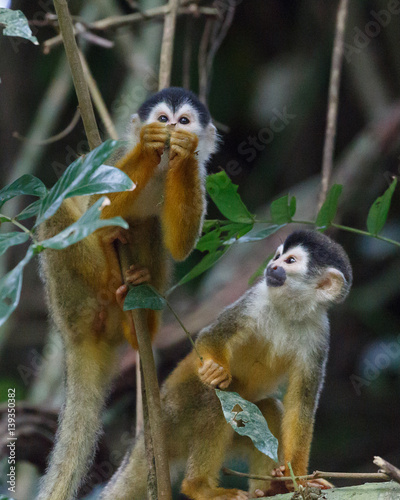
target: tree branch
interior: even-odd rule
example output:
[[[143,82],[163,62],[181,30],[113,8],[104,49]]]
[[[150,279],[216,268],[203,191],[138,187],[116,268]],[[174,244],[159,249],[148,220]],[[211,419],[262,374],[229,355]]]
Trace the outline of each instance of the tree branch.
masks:
[[[379,471],[382,472],[389,476],[390,479],[392,479],[398,483],[400,483],[400,470],[385,460],[380,457],[376,456],[375,455],[373,462],[376,465],[383,471]]]
[[[134,23],[153,19],[162,18],[169,13],[169,4],[159,7],[153,8],[143,12],[138,12],[121,16],[113,16],[91,23],[85,23],[79,18],[79,26],[75,25],[74,32],[75,36],[91,30],[100,31],[120,28]],[[182,7],[177,10],[177,15],[189,15],[198,16],[202,15],[207,16],[214,17],[218,15],[218,10],[212,7],[200,7],[194,2]],[[43,44],[43,50],[46,55],[56,46],[62,43],[62,38],[60,34],[47,40]]]
[[[330,79],[329,90],[327,119],[324,148],[323,153],[322,176],[318,204],[318,211],[325,200],[329,185],[332,171],[337,121],[337,114],[339,98],[339,90],[343,56],[344,46],[344,38],[348,8],[348,0],[340,0],[337,16]]]
[[[57,14],[67,57],[69,64],[78,100],[81,114],[90,149],[92,149],[100,145],[102,141],[100,137],[95,118],[89,91],[84,74],[80,58],[78,49],[73,31],[73,27],[69,12],[67,0],[54,0],[54,4]]]
[[[109,136],[111,139],[118,140],[119,137],[105,103],[103,98],[99,90],[96,82],[90,70],[90,68],[82,52],[80,50],[79,53],[86,81],[92,98],[96,108],[105,127]]]
[[[310,481],[314,479],[331,479],[335,478],[346,479],[364,479],[388,481],[391,479],[387,473],[351,473],[331,472],[315,471],[314,473],[302,476],[295,476],[295,480],[303,480]],[[272,481],[293,481],[291,476],[284,477],[266,476],[243,473],[232,470],[224,467],[222,470],[225,475],[229,475],[241,477],[245,477],[250,479]]]
[[[172,65],[173,47],[175,36],[176,20],[179,4],[179,0],[169,0],[168,7],[168,12],[165,16],[163,36],[161,49],[159,79],[159,90],[170,86]]]

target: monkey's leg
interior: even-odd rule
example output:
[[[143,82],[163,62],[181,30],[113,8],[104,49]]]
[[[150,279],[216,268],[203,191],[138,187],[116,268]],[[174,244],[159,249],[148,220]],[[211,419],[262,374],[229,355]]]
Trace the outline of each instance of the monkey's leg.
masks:
[[[195,393],[199,396],[203,395],[197,402],[193,400],[189,403],[198,410],[192,414],[192,432],[189,438],[189,455],[187,463],[186,472],[181,491],[192,500],[246,500],[248,496],[246,492],[236,489],[227,489],[218,487],[219,472],[225,457],[226,452],[232,440],[234,431],[224,418],[219,401],[213,389],[198,385],[199,389],[196,388]]]
[[[67,370],[66,393],[66,402],[62,412],[60,426],[57,433],[56,443],[50,459],[50,465],[41,485],[38,500],[66,500],[74,497],[94,455],[95,447],[101,423],[100,414],[109,385],[113,370],[115,350],[109,343],[101,340],[97,341],[92,338],[86,338],[78,342],[68,339],[66,347],[66,364]]]
[[[283,462],[283,455],[281,443],[281,428],[283,413],[283,406],[280,401],[274,398],[268,398],[256,403],[260,409],[268,424],[270,430],[277,439],[280,444],[278,451],[279,463]],[[272,470],[276,467],[276,462],[258,450],[248,438],[243,437],[239,437],[242,446],[246,445],[249,458],[249,464],[250,474],[259,475],[270,475]],[[266,492],[275,494],[288,492],[284,483],[264,481],[261,480],[249,479],[249,490],[250,498],[264,497]]]
[[[143,432],[137,439],[132,450],[128,451],[118,469],[110,481],[102,492],[99,500],[125,500],[129,499],[136,500],[145,500],[147,497],[147,464],[145,451]]]

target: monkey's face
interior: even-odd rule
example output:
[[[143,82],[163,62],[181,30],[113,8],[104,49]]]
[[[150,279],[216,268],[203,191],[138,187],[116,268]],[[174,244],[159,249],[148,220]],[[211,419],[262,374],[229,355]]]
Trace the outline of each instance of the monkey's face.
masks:
[[[290,240],[293,236],[289,236],[285,243],[279,246],[273,258],[269,263],[265,272],[265,277],[271,296],[281,300],[286,298],[300,302],[312,301],[316,304],[325,304],[342,301],[347,294],[351,283],[345,276],[341,269],[339,254],[333,255],[333,245],[339,246],[327,237],[318,233],[314,236],[310,236],[309,232],[305,232],[304,243],[298,241],[297,233],[293,233],[297,238],[296,244],[291,245]]]
[[[296,283],[299,284],[303,283],[307,274],[309,257],[307,253],[301,246],[297,246],[284,251],[284,246],[280,245],[276,251],[274,257],[269,263],[266,270],[266,282],[269,287],[276,288],[285,286],[288,288],[296,287]]]

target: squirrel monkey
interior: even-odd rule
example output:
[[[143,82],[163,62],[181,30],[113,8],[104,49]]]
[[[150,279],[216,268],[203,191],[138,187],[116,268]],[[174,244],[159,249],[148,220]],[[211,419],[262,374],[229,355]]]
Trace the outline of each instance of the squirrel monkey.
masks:
[[[190,92],[180,88],[168,88],[159,92],[147,100],[133,117],[130,150],[115,164],[137,184],[133,191],[108,194],[110,204],[102,209],[102,218],[121,216],[129,223],[129,230],[112,227],[100,229],[82,241],[63,250],[46,250],[42,255],[42,267],[51,314],[63,338],[66,356],[66,400],[48,470],[42,482],[38,500],[66,500],[74,497],[93,457],[97,437],[100,427],[100,414],[109,385],[114,372],[116,347],[126,338],[136,349],[137,341],[130,315],[122,311],[119,305],[127,293],[127,287],[123,283],[117,255],[114,245],[116,240],[129,245],[133,261],[125,279],[134,285],[148,280],[162,294],[167,286],[170,255],[175,260],[184,260],[194,247],[200,234],[206,207],[205,187],[206,163],[216,148],[216,131],[206,107]],[[40,240],[49,238],[77,220],[91,204],[98,200],[97,196],[66,199],[57,213],[40,227]],[[148,325],[152,339],[158,329],[159,313],[148,310]]]
[[[295,475],[305,475],[307,471],[315,414],[321,389],[323,384],[329,344],[329,326],[327,311],[330,305],[343,301],[348,294],[352,281],[352,269],[344,248],[319,232],[298,231],[291,234],[278,249],[267,267],[263,278],[237,301],[222,312],[215,322],[201,331],[196,341],[196,347],[203,359],[202,364],[193,350],[176,368],[161,388],[164,422],[171,461],[184,458],[186,462],[186,471],[181,490],[191,500],[240,500],[262,496],[270,486],[266,481],[249,480],[249,493],[235,489],[218,488],[218,475],[226,453],[239,448],[248,454],[251,474],[263,475],[288,476],[289,472],[256,449],[248,438],[236,435],[225,419],[214,388],[227,389],[238,392],[244,398],[257,404],[264,415],[272,432],[278,438],[280,464],[291,462]],[[139,437],[131,453],[127,455],[120,467],[103,492],[102,499],[123,500],[129,498],[140,500],[146,498],[146,485],[147,469],[144,451],[143,437]],[[282,404],[271,396],[283,380],[287,380],[287,390]],[[318,480],[321,486],[326,486],[323,480]]]

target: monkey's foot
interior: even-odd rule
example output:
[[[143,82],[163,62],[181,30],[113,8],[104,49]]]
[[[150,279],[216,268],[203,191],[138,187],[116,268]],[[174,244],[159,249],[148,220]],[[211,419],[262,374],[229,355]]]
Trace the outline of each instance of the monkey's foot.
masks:
[[[136,286],[143,283],[150,281],[151,277],[150,273],[148,269],[144,267],[135,265],[131,265],[129,269],[125,272],[125,278],[126,284],[121,285],[116,291],[116,301],[119,306],[123,311],[124,302],[129,289],[128,285]]]
[[[213,500],[248,500],[249,496],[246,492],[238,489],[233,489],[217,488],[214,490],[210,491],[210,496],[206,497]]]
[[[104,243],[108,244],[112,244],[117,241],[121,242],[123,244],[128,244],[128,230],[121,227],[115,226],[114,227],[110,226],[102,229],[101,232],[101,236]]]
[[[200,380],[204,383],[222,389],[226,389],[230,384],[232,380],[232,376],[228,370],[214,361],[214,360],[210,358],[205,360],[201,367],[199,368],[198,373]]]
[[[125,279],[126,283],[135,286],[150,281],[151,279],[150,271],[146,268],[142,266],[136,265],[131,265],[129,269],[125,272]]]

